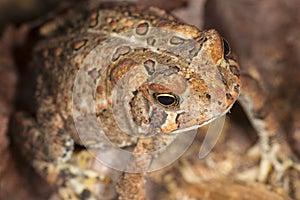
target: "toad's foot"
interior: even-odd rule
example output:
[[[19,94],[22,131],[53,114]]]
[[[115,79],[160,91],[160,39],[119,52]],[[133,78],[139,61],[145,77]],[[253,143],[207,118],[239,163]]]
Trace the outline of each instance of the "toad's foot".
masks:
[[[273,170],[275,174],[275,182],[280,183],[282,179],[283,179],[286,172],[291,169],[295,169],[300,172],[300,164],[296,163],[292,157],[293,156],[288,156],[283,154],[280,150],[280,145],[278,144],[273,145],[269,148],[267,149],[263,149],[260,147],[262,146],[257,144],[248,151],[248,155],[252,157],[260,157],[260,164],[256,179],[260,182],[267,182],[269,177]]]
[[[109,178],[100,174],[95,171],[80,168],[71,164],[65,163],[51,163],[40,161],[34,161],[34,167],[39,170],[46,172],[43,175],[47,174],[47,177],[45,177],[51,185],[55,185],[57,188],[57,192],[62,200],[77,200],[81,199],[90,200],[94,200],[99,199],[99,194],[98,192],[111,182]]]

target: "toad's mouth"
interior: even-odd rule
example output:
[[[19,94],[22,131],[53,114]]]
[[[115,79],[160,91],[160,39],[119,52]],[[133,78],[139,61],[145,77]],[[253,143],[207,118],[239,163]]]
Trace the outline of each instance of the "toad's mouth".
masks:
[[[201,124],[197,124],[192,126],[182,128],[169,132],[172,134],[176,134],[184,132],[186,132],[197,129],[208,124],[212,122],[218,118],[223,117],[231,108],[230,106],[228,109],[221,114],[217,115],[206,121]]]
[[[176,134],[189,131],[197,129],[201,127],[202,126],[203,126],[203,124],[201,125],[196,125],[184,128],[181,128],[171,132],[172,134]]]

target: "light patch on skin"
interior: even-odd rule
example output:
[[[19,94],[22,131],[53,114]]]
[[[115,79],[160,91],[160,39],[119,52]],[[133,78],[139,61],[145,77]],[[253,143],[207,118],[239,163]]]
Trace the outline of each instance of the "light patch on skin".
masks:
[[[172,131],[177,129],[178,128],[178,124],[176,122],[176,118],[178,114],[174,112],[170,112],[166,111],[166,112],[168,116],[166,122],[164,123],[168,125],[167,126],[165,125],[162,126],[161,131],[163,133],[165,133],[172,132]]]
[[[157,49],[154,47],[147,44],[147,41],[142,41],[139,39],[138,39],[133,35],[129,36],[131,37],[126,37],[126,36],[114,33],[111,33],[111,37],[120,38],[118,39],[123,39],[124,41],[128,41],[130,43],[141,46],[145,48],[151,49],[151,51],[158,53]]]

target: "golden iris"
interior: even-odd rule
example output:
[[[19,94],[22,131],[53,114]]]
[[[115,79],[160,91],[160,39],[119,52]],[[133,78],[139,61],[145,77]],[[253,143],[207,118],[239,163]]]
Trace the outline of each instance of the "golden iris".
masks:
[[[167,108],[170,108],[178,106],[179,102],[179,97],[177,95],[170,93],[154,93],[153,96],[156,102],[160,105]]]

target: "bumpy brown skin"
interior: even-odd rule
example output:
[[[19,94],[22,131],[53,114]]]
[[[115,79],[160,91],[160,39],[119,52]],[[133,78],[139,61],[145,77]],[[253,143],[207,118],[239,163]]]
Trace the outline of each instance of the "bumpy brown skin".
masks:
[[[37,87],[36,91],[37,111],[35,117],[30,117],[25,113],[18,113],[15,118],[17,139],[27,157],[40,174],[56,187],[62,199],[101,199],[98,189],[98,184],[108,184],[110,180],[94,170],[82,168],[79,163],[71,162],[70,158],[74,156],[74,144],[83,145],[88,149],[103,148],[101,137],[96,137],[88,132],[79,138],[75,128],[72,109],[76,108],[86,115],[90,114],[81,106],[83,102],[74,97],[86,96],[95,103],[95,114],[102,130],[112,142],[122,148],[133,146],[135,155],[142,155],[157,149],[174,139],[175,135],[167,133],[191,127],[198,127],[226,113],[238,97],[240,84],[239,66],[228,51],[226,43],[215,30],[201,31],[192,26],[181,23],[174,17],[157,8],[122,4],[102,4],[94,8],[87,6],[77,7],[41,26],[39,34],[41,38],[34,49],[32,65],[37,69]],[[125,173],[118,182],[116,189],[120,199],[145,199],[144,184],[144,175]],[[158,102],[158,95],[167,95],[178,98],[171,105],[165,106]],[[113,90],[118,87],[122,88],[116,98],[120,98],[121,104],[114,100]],[[80,72],[90,78],[91,82],[85,82],[77,77]],[[135,138],[139,136],[147,136],[155,133],[160,133],[149,138]],[[113,116],[117,110],[120,121]],[[146,167],[152,159],[143,161]],[[84,128],[90,128],[87,122]]]

